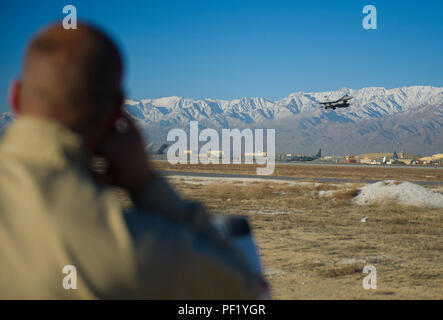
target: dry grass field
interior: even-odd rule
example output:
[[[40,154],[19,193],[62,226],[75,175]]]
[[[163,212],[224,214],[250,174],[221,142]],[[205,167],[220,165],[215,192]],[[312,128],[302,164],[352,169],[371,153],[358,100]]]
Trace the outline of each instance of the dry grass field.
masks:
[[[346,179],[351,179],[357,182],[364,180],[388,180],[393,179],[397,180],[435,182],[443,184],[443,170],[432,168],[434,167],[424,168],[413,168],[405,166],[404,168],[395,167],[361,166],[355,166],[351,165],[347,166],[321,165],[303,165],[281,164],[277,163],[274,170],[273,176],[302,178],[307,179],[329,178]],[[213,164],[203,165],[194,165],[188,164],[172,165],[165,161],[153,161],[154,167],[159,170],[172,171],[219,173],[256,175],[256,171],[257,165],[247,165],[243,164],[237,165],[217,165]]]
[[[185,198],[202,201],[213,214],[242,215],[248,217],[253,229],[266,276],[271,286],[274,299],[443,299],[443,209],[407,206],[388,201],[366,206],[359,206],[351,202],[361,184],[358,179],[397,179],[442,181],[443,171],[426,169],[407,170],[402,168],[391,172],[382,168],[349,168],[343,167],[279,166],[276,174],[311,178],[316,177],[355,178],[355,182],[338,184],[268,180],[170,176],[169,180]],[[364,290],[361,282],[365,276],[362,272],[363,265],[373,264],[377,270],[377,290]],[[222,173],[255,173],[255,168],[226,167],[221,170],[205,166],[199,170]],[[170,166],[166,163],[158,162],[154,165],[163,170],[192,171],[200,168],[189,166]],[[369,217],[365,223],[360,221],[363,216]]]

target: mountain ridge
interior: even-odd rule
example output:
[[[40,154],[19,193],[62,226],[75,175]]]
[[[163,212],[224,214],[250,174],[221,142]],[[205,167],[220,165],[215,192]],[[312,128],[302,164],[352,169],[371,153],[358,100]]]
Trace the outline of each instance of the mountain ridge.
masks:
[[[388,150],[399,149],[425,154],[443,150],[443,145],[438,139],[443,140],[443,88],[428,86],[406,86],[397,88],[369,87],[358,89],[344,88],[334,91],[312,92],[296,92],[276,101],[258,97],[227,100],[223,99],[193,99],[174,96],[154,99],[127,100],[125,106],[126,110],[148,134],[154,142],[165,141],[168,130],[175,127],[185,129],[190,121],[198,120],[201,128],[211,127],[215,129],[228,128],[276,128],[276,147],[278,152],[312,153],[322,146],[327,154],[329,146],[335,144],[342,147],[329,147],[329,153],[355,153],[367,151],[357,147],[363,145],[370,149],[378,149],[382,147]],[[326,98],[335,99],[347,94],[354,96],[350,109],[324,110],[318,103]],[[424,113],[421,107],[436,107],[435,117],[428,112]],[[414,132],[426,135],[423,141],[412,136]],[[354,147],[344,147],[345,141]],[[401,120],[402,126],[397,126],[395,122]],[[318,137],[318,132],[323,132],[323,137]],[[423,116],[422,120],[417,122],[419,116]],[[384,136],[389,138],[379,140]],[[345,140],[339,139],[348,136]]]
[[[174,128],[181,128],[187,131],[190,121],[199,121],[199,128],[213,128],[217,130],[224,128],[265,128],[276,128],[276,152],[315,153],[321,146],[325,154],[351,154],[371,152],[402,151],[426,155],[443,151],[443,88],[428,86],[406,86],[397,88],[369,87],[358,89],[344,88],[334,91],[312,92],[295,92],[278,100],[256,97],[227,100],[207,98],[203,99],[184,98],[175,96],[152,99],[129,99],[125,101],[124,109],[136,122],[145,135],[157,146],[165,142],[168,131]],[[317,103],[327,98],[336,99],[346,94],[353,95],[351,107],[344,109],[326,110]],[[10,113],[2,113],[0,117],[0,134],[14,118]]]
[[[352,106],[358,106],[334,111],[340,115],[344,115],[349,119],[355,120],[366,118],[375,118],[427,104],[438,104],[443,102],[443,88],[427,86],[410,86],[391,89],[387,89],[380,87],[370,87],[357,90],[345,88],[335,91],[313,92],[308,93],[302,92],[293,93],[279,100],[273,100],[257,97],[228,100],[207,98],[203,99],[182,98],[174,96],[154,99],[126,100],[126,110],[138,120],[171,120],[175,119],[198,120],[208,119],[213,116],[224,114],[226,119],[234,118],[246,121],[250,123],[256,123],[265,120],[276,120],[304,112],[315,111],[321,109],[318,101],[324,100],[324,95],[331,99],[336,99],[345,94],[353,95]],[[251,114],[254,110],[257,114]]]

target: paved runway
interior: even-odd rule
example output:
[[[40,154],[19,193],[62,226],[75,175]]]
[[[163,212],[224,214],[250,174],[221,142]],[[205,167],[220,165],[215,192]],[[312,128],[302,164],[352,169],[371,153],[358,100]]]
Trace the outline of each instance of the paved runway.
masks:
[[[353,168],[351,167],[374,168],[394,168],[415,169],[420,169],[439,170],[443,170],[443,166],[435,166],[437,167],[426,165],[382,165],[360,164],[330,163],[308,162],[284,162],[276,161],[275,164],[278,165],[288,165],[311,166],[329,166],[344,167],[348,167]],[[168,161],[165,159],[156,159],[153,161],[166,162]]]
[[[363,179],[365,180],[334,178],[300,178],[294,177],[274,176],[272,175],[268,176],[236,174],[221,174],[215,173],[195,172],[175,171],[171,171],[161,170],[160,173],[165,176],[171,175],[178,176],[205,177],[228,178],[233,178],[268,179],[273,180],[296,181],[309,181],[321,183],[350,183],[354,182],[359,183],[373,183],[378,182],[383,180],[379,180]],[[410,181],[410,182],[422,185],[437,185],[441,184],[440,182],[418,181]]]
[[[433,167],[435,166],[415,165],[382,165],[360,164],[344,164],[328,163],[306,162],[276,162],[276,164],[298,165],[309,166],[329,166],[348,167],[377,168],[393,168],[416,169],[422,169],[439,170],[443,170],[443,166],[439,166]]]

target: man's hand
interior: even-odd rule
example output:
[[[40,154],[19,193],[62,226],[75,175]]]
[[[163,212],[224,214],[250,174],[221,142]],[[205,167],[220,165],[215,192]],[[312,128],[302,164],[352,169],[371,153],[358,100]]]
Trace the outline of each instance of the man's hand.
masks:
[[[141,187],[152,177],[153,173],[148,161],[147,155],[144,149],[143,140],[139,132],[131,119],[127,116],[122,114],[116,123],[116,127],[106,136],[98,149],[98,155],[104,158],[107,163],[106,171],[102,174],[96,174],[97,178],[102,182],[123,188],[131,192],[137,191]]]

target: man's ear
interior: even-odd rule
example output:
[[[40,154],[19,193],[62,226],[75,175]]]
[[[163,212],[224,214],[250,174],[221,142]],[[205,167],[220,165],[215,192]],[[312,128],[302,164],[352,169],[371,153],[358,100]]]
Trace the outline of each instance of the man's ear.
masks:
[[[20,81],[16,79],[11,82],[9,89],[9,104],[12,112],[17,115],[21,113],[20,97],[21,83]]]

